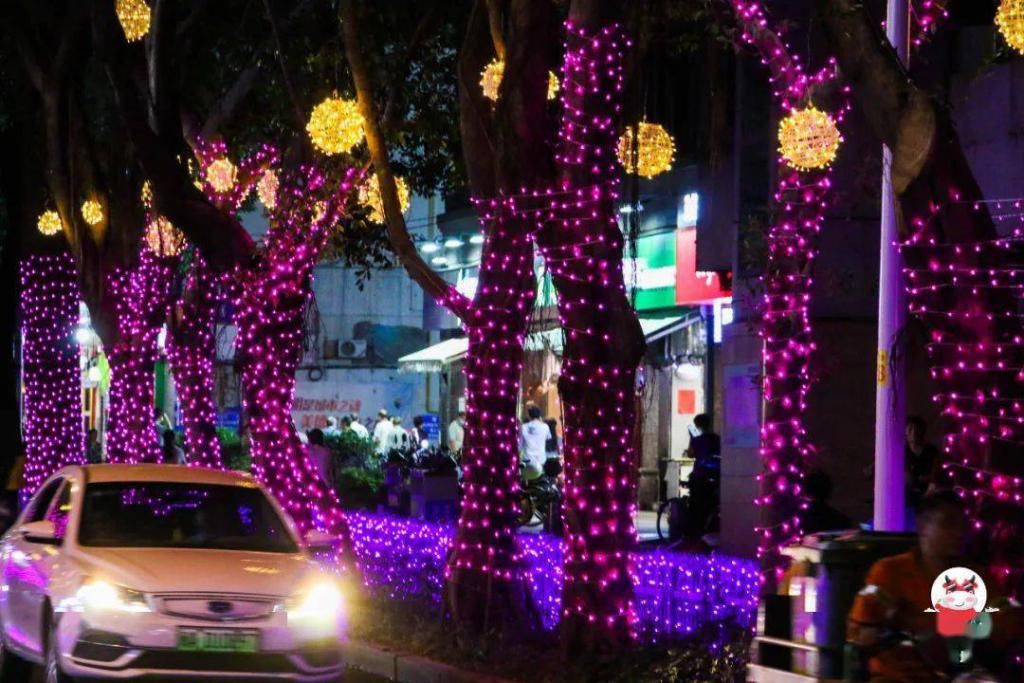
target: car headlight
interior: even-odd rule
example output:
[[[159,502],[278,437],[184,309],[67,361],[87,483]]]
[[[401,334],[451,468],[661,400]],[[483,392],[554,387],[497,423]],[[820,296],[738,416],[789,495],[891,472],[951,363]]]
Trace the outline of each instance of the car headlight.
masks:
[[[151,612],[150,608],[143,593],[120,586],[116,586],[105,581],[93,579],[85,582],[78,590],[75,596],[75,601],[82,609],[92,611],[112,611],[136,613]]]
[[[289,621],[294,620],[301,623],[318,622],[336,623],[343,610],[343,597],[339,587],[334,582],[327,580],[321,580],[293,598],[287,606],[288,617]]]

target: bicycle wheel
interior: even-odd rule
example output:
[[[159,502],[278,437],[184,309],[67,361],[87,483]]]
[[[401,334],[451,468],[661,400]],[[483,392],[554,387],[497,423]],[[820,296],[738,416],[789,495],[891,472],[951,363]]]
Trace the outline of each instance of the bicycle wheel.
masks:
[[[522,492],[519,499],[520,507],[520,512],[517,521],[517,526],[530,526],[534,524],[535,510],[535,505],[531,496],[526,492]]]

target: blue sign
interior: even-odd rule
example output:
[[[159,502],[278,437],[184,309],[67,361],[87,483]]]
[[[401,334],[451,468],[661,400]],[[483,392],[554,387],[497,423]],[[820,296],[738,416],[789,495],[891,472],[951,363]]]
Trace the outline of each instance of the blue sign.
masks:
[[[240,407],[234,407],[232,408],[226,408],[218,412],[217,419],[217,426],[223,428],[238,430],[240,428],[241,416],[241,411]]]
[[[429,441],[436,444],[440,444],[440,438],[441,434],[440,429],[440,423],[439,416],[434,414],[423,414],[423,429],[426,434]]]

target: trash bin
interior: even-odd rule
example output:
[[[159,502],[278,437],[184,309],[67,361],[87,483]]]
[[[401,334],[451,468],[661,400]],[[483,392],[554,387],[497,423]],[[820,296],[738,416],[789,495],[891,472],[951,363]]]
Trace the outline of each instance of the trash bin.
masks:
[[[797,674],[805,680],[840,679],[844,676],[844,652],[847,615],[871,565],[879,559],[904,552],[916,542],[914,534],[855,531],[815,533],[783,552],[794,560],[784,583],[785,594],[764,596],[759,608],[758,633],[754,640],[749,681],[802,680],[791,676]]]

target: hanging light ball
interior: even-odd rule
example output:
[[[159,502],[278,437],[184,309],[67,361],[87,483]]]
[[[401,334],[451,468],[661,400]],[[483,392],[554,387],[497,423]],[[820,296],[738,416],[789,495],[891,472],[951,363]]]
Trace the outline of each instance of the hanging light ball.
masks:
[[[498,99],[498,92],[503,76],[505,65],[504,61],[498,58],[496,58],[486,65],[481,74],[480,85],[484,96],[495,103]]]
[[[237,175],[237,169],[233,163],[226,157],[222,157],[212,162],[206,169],[206,180],[217,193],[225,193],[232,189],[236,181]]]
[[[40,215],[37,222],[37,227],[40,233],[46,236],[52,236],[61,232],[63,228],[63,224],[57,211],[51,210],[47,210]]]
[[[137,41],[145,37],[149,31],[151,20],[151,10],[144,0],[116,0],[116,13],[128,41],[132,42]]]
[[[651,178],[671,169],[674,160],[675,146],[672,136],[659,124],[644,121],[634,126],[628,126],[618,141],[617,152],[618,159],[627,172],[647,178]]]
[[[499,88],[503,79],[505,64],[503,60],[495,58],[482,70],[480,83],[482,91],[485,97],[493,102],[497,102],[499,95]],[[560,89],[560,83],[554,72],[549,71],[547,95],[548,100],[555,99]]]
[[[377,175],[373,174],[359,189],[359,202],[371,208],[368,217],[371,221],[382,224],[385,220],[384,207]],[[401,177],[395,176],[394,178],[400,205],[403,214],[408,210],[410,203],[410,191],[408,185]]]
[[[1024,54],[1024,0],[1002,0],[998,8],[995,18],[995,23],[1003,37],[1010,46],[1020,53]]]
[[[152,201],[153,197],[151,184],[149,180],[145,180],[141,188],[140,197],[141,201],[144,207],[148,209],[152,207]]]
[[[824,168],[831,164],[835,159],[839,146],[843,139],[833,118],[828,114],[817,109],[813,105],[803,109],[794,109],[779,125],[779,152],[789,166],[799,171],[806,171]]]
[[[559,80],[553,71],[549,71],[547,98],[549,100],[555,100],[560,89],[560,84]]]
[[[326,154],[331,155],[349,151],[362,141],[364,134],[364,120],[355,101],[329,97],[316,106],[313,110],[306,128],[314,145]]]
[[[83,202],[81,206],[81,214],[84,220],[91,226],[99,225],[103,220],[104,216],[101,204],[94,200],[90,199]]]
[[[149,222],[144,236],[146,244],[153,253],[161,257],[173,257],[179,255],[184,247],[185,240],[184,236],[169,220],[162,216],[158,216]]]
[[[279,180],[277,174],[272,170],[267,170],[260,179],[257,184],[257,194],[260,200],[267,209],[273,209],[276,205],[276,199],[279,186]]]

